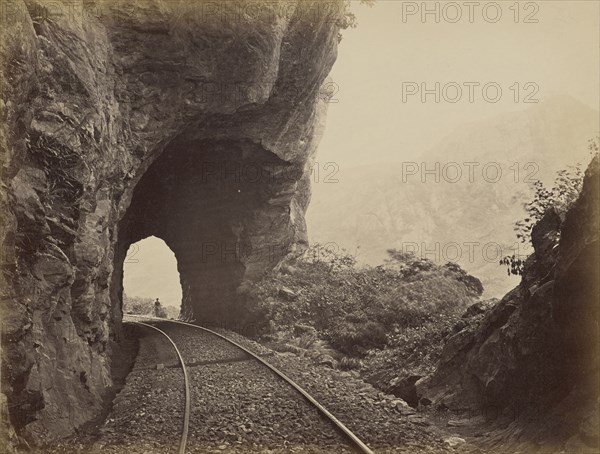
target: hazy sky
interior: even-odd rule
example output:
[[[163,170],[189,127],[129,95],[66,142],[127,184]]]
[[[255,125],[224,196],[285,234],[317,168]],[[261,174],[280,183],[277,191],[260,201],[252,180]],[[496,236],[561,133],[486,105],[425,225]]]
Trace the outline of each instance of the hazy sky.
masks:
[[[419,11],[411,11],[412,7],[420,8],[422,2],[379,0],[373,8],[354,2],[353,9],[359,20],[358,28],[344,31],[337,61],[331,75],[339,90],[334,97],[339,101],[330,104],[325,133],[318,152],[318,162],[336,161],[340,168],[381,161],[411,159],[439,142],[461,124],[487,117],[533,106],[523,102],[525,97],[541,100],[555,93],[567,93],[596,109],[599,105],[599,1],[558,1],[520,2],[518,19],[515,24],[514,1],[499,1],[501,17],[494,23],[498,12],[491,2],[478,2],[471,14],[465,2],[439,2],[440,22],[436,23],[434,14],[427,15],[424,22]],[[175,258],[161,240],[151,238],[139,243],[125,264],[125,292],[131,295],[158,297],[168,305],[180,305],[181,293]],[[440,84],[440,103],[435,103],[434,94],[427,95],[424,104],[419,93],[409,95],[407,89],[424,87],[435,90],[436,81]],[[491,102],[497,95],[496,86],[503,90],[497,102]],[[469,85],[473,88],[473,102],[469,102]],[[433,10],[437,2],[429,2],[428,7]],[[489,83],[485,96],[481,88]]]
[[[493,7],[488,6],[483,16],[483,6],[495,2],[477,2],[480,6],[473,10],[473,23],[469,23],[469,8],[462,2],[438,2],[442,5],[452,3],[461,6],[462,19],[455,23],[446,22],[454,19],[458,10],[454,8],[440,9],[440,22],[436,23],[434,14],[426,15],[424,24],[419,13],[407,15],[412,4],[420,8],[421,2],[406,2],[391,0],[379,0],[372,8],[354,1],[353,9],[358,17],[358,28],[344,32],[337,61],[331,75],[339,90],[336,96],[339,102],[330,104],[325,133],[318,152],[319,162],[334,161],[341,167],[380,161],[411,159],[440,141],[458,125],[485,117],[529,107],[533,104],[523,103],[524,96],[538,90],[531,99],[542,99],[555,93],[568,93],[597,110],[599,103],[599,1],[559,1],[521,2],[519,22],[515,23],[514,1],[500,1],[502,16],[496,23],[491,23],[496,13]],[[403,81],[434,90],[436,81],[440,83],[440,103],[436,103],[431,93],[423,104],[419,95],[407,96],[403,103]],[[467,82],[480,83],[474,89],[473,103],[469,102]],[[503,92],[498,102],[491,102],[495,96],[493,83],[499,85]],[[515,82],[520,84],[520,103],[514,102]],[[487,90],[489,102],[482,97],[482,86],[491,83]],[[443,87],[448,100],[458,98],[456,103],[444,102]],[[458,97],[454,83],[463,89],[462,97]],[[436,2],[428,2],[429,8],[434,9]],[[537,20],[537,24],[523,22]]]
[[[159,298],[164,305],[175,306],[180,306],[182,297],[176,258],[174,254],[162,240],[152,236],[141,241],[131,246],[124,263],[124,292],[131,296],[140,296],[152,298]]]

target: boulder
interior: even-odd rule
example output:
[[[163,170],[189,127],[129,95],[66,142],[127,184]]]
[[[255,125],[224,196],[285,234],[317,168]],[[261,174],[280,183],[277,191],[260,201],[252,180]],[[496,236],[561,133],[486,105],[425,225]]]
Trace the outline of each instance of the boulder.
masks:
[[[464,439],[457,436],[452,436],[444,439],[444,444],[451,448],[455,448],[467,442]]]
[[[407,416],[416,414],[416,410],[408,404],[408,403],[401,399],[393,399],[392,401],[392,405],[395,410],[401,414]]]
[[[278,291],[278,295],[288,301],[292,301],[296,299],[297,295],[294,291],[288,288],[289,287],[281,286]]]
[[[423,377],[421,375],[407,374],[403,374],[392,379],[389,383],[389,387],[385,388],[387,392],[400,397],[412,407],[416,408],[418,405],[418,397],[415,383]]]
[[[294,335],[297,337],[306,336],[304,335],[310,336],[317,337],[317,332],[315,328],[311,326],[302,324],[295,324],[294,327]]]

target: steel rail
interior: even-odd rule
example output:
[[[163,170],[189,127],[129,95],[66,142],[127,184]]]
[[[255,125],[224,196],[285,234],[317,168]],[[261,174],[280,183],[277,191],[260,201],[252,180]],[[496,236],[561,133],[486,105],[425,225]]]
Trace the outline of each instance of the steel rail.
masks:
[[[183,426],[178,452],[180,454],[185,454],[189,429],[189,425],[191,405],[189,382],[187,371],[182,355],[174,341],[162,330],[150,324],[134,321],[132,322],[150,328],[151,328],[159,332],[166,337],[172,345],[177,354],[180,363],[182,367],[184,377],[185,399]]]
[[[349,429],[305,390],[281,371],[247,348],[219,333],[207,328],[189,323],[176,320],[165,319],[154,317],[133,315],[131,314],[124,314],[125,317],[136,317],[148,319],[161,322],[168,322],[192,327],[212,334],[224,340],[240,349],[258,361],[269,369],[277,376],[285,381],[290,385],[317,409],[322,414],[334,424],[353,444],[361,453],[368,454],[374,454],[372,450],[363,442]]]

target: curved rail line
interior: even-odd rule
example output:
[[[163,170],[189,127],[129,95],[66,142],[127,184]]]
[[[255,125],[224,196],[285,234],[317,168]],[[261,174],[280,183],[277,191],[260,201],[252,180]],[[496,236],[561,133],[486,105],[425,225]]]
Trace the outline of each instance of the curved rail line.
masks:
[[[189,429],[189,425],[191,405],[189,382],[187,371],[182,355],[175,343],[164,331],[150,324],[134,321],[134,323],[151,328],[159,332],[167,338],[172,345],[176,352],[183,371],[184,378],[185,400],[183,427],[178,452],[180,454],[185,454]]]
[[[258,361],[269,369],[277,376],[285,381],[299,393],[323,415],[329,420],[344,434],[361,453],[368,454],[374,454],[372,450],[363,442],[349,429],[305,390],[299,385],[278,369],[253,352],[245,347],[221,334],[207,328],[189,323],[180,321],[138,315],[124,314],[124,317],[128,317],[143,318],[148,320],[181,324],[205,331],[222,339],[240,349]],[[184,421],[185,441],[183,435],[180,445],[180,454],[184,454],[187,440],[187,431],[189,423],[189,395],[187,374],[183,360],[181,355],[175,344],[165,332],[149,324],[138,322],[133,322],[146,326],[152,327],[166,336],[176,349],[178,355],[184,371],[184,375],[186,383],[186,415],[187,419]]]

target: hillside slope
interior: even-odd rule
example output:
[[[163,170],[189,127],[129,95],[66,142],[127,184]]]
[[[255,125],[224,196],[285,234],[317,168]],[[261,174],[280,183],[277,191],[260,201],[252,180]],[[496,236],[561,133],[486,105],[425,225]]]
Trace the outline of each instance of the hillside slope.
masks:
[[[513,229],[514,223],[525,215],[522,205],[530,199],[530,182],[538,178],[550,184],[556,171],[579,161],[585,165],[590,160],[586,142],[598,132],[598,112],[568,97],[556,96],[527,110],[483,120],[479,123],[466,125],[437,147],[423,154],[421,159],[413,163],[394,162],[348,169],[340,167],[336,183],[319,182],[313,186],[313,196],[307,215],[309,237],[312,242],[333,243],[357,255],[358,261],[374,265],[386,258],[386,249],[393,247],[416,250],[417,254],[440,262],[455,261],[471,274],[480,278],[486,290],[485,296],[501,296],[518,283],[518,278],[507,275],[506,269],[497,265],[501,255],[526,254],[532,252],[517,243]],[[434,169],[439,162],[439,183],[435,183],[435,175],[422,174],[421,171]],[[459,163],[462,174],[457,180],[456,166],[443,167],[450,162]],[[495,173],[498,165],[502,173],[497,183]],[[476,163],[465,167],[464,162]]]

